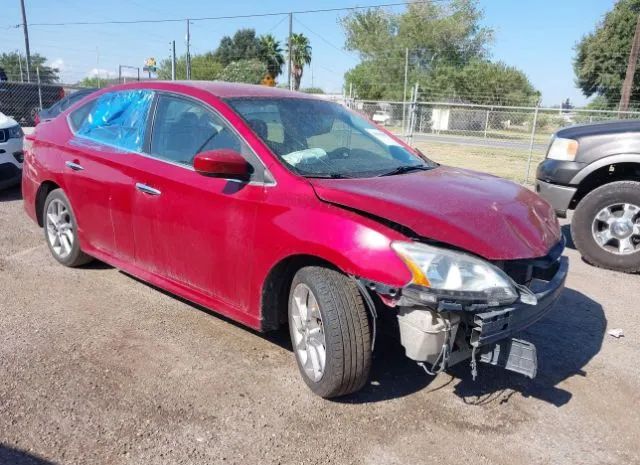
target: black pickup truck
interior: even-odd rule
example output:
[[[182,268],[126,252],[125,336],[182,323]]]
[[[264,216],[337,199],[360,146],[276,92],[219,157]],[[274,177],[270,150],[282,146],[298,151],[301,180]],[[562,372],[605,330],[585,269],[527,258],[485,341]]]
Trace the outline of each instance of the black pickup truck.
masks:
[[[548,149],[546,158],[537,168],[536,191],[554,207],[558,216],[565,217],[568,210],[574,210],[571,225],[572,238],[577,248],[588,262],[600,267],[627,272],[640,272],[640,120],[622,120],[563,128],[555,134]]]
[[[40,95],[42,99],[42,107],[47,108],[59,100],[64,97],[64,90],[60,85],[44,84],[40,85],[40,90],[37,83],[28,83],[8,81],[6,74],[0,67],[0,112],[12,117],[17,121],[25,125],[33,125],[37,114],[40,110]]]

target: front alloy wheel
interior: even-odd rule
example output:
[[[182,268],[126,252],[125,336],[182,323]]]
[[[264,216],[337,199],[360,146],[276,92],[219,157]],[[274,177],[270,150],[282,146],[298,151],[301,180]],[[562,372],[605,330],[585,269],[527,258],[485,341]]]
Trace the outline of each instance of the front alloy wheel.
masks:
[[[368,378],[371,362],[370,324],[364,302],[354,281],[338,271],[323,267],[311,266],[300,269],[294,277],[291,287],[289,299],[288,319],[291,339],[298,366],[304,380],[314,393],[326,398],[341,396],[354,392],[363,387]]]
[[[322,319],[317,301],[313,293],[305,283],[299,283],[293,291],[291,317],[293,326],[292,335],[292,340],[296,354],[307,376],[315,382],[320,381],[324,372],[326,361],[326,345]]]

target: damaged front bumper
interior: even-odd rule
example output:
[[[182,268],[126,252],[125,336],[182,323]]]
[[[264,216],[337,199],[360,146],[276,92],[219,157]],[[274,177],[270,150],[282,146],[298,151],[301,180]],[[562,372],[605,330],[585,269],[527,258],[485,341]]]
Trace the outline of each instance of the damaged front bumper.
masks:
[[[489,307],[466,302],[462,304],[455,302],[426,303],[420,300],[420,290],[408,288],[402,290],[400,296],[394,301],[398,311],[397,317],[401,342],[408,357],[416,361],[431,366],[425,369],[431,373],[438,373],[464,360],[471,358],[471,367],[475,378],[476,360],[506,368],[533,378],[538,370],[535,346],[525,341],[510,338],[538,320],[550,310],[563,291],[568,269],[567,257],[558,257],[552,265],[552,277],[547,272],[544,278],[534,277],[527,283],[527,287],[535,297],[535,304],[525,303],[520,299],[510,305],[499,307]]]

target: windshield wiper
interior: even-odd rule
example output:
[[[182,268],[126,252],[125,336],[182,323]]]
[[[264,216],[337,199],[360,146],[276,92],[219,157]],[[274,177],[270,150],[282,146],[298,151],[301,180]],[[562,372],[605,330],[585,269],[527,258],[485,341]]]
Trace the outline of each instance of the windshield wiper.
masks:
[[[405,173],[418,170],[429,170],[433,168],[427,165],[406,165],[404,166],[400,166],[390,171],[379,175],[379,177],[396,175]]]
[[[317,174],[302,174],[302,176],[309,178],[317,178],[336,179],[351,179],[351,177],[338,173],[319,173]]]

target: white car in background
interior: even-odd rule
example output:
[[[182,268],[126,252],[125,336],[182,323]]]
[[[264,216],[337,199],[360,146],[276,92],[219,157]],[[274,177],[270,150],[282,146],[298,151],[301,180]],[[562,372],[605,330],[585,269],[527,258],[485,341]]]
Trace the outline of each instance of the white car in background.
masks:
[[[377,110],[379,111],[375,111],[372,117],[372,121],[378,124],[385,125],[389,124],[391,120],[391,116],[389,112],[382,110]]]
[[[21,181],[23,158],[23,140],[24,134],[19,124],[13,119],[6,116],[0,112],[0,190],[20,183]]]

